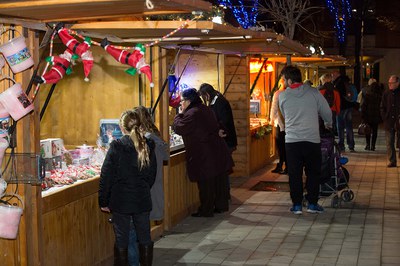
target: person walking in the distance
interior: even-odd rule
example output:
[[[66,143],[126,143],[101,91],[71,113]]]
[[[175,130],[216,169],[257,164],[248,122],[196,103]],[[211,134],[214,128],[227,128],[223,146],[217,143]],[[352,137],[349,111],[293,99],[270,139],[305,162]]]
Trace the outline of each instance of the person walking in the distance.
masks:
[[[318,204],[322,157],[321,152],[319,124],[319,115],[322,119],[326,127],[331,129],[332,123],[332,115],[331,110],[327,102],[321,93],[307,85],[303,84],[300,69],[290,65],[283,68],[281,74],[284,80],[286,89],[279,96],[279,106],[284,118],[286,135],[285,138],[286,145],[285,145],[288,164],[290,194],[293,205],[289,210],[295,214],[302,214],[303,190],[303,167],[307,177],[305,186],[307,191],[306,198],[308,202],[307,212],[312,213],[321,213],[325,210]]]
[[[140,121],[139,114],[131,110],[127,110],[121,115],[120,122],[120,126],[124,135],[121,139],[115,140],[111,143],[101,170],[99,188],[99,205],[102,211],[107,212],[112,212],[113,227],[115,235],[114,258],[114,266],[128,266],[128,253],[129,235],[131,220],[133,221],[139,245],[139,255],[140,265],[152,265],[153,251],[153,243],[151,239],[149,214],[152,208],[150,189],[154,182],[157,168],[153,142],[146,139],[140,131]]]
[[[381,118],[383,119],[385,131],[387,151],[387,155],[389,162],[388,167],[397,167],[396,147],[399,148],[400,142],[400,133],[399,135],[400,127],[399,123],[400,107],[400,90],[399,86],[400,82],[399,77],[395,75],[389,77],[388,83],[389,89],[384,91],[382,97],[380,111],[381,109]]]
[[[363,99],[361,105],[361,117],[364,122],[368,124],[371,128],[371,132],[367,132],[365,136],[366,142],[365,150],[375,151],[378,131],[378,124],[382,121],[380,113],[380,108],[381,100],[382,96],[380,92],[380,87],[375,79],[370,79],[364,93]]]
[[[348,100],[346,86],[350,83],[350,79],[346,75],[341,75],[338,71],[334,71],[332,75],[333,79],[333,83],[336,89],[340,95],[340,111],[337,116],[337,123],[338,137],[339,139],[338,144],[341,151],[345,151],[345,131],[346,133],[346,139],[348,147],[351,153],[355,151],[355,145],[353,129],[352,117],[353,109],[356,103]]]
[[[325,74],[320,77],[321,82],[320,93],[324,96],[328,103],[331,109],[332,113],[332,127],[335,134],[337,135],[337,128],[336,126],[337,116],[340,112],[341,104],[340,96],[339,92],[335,89],[335,87],[332,82],[332,75],[328,73]]]

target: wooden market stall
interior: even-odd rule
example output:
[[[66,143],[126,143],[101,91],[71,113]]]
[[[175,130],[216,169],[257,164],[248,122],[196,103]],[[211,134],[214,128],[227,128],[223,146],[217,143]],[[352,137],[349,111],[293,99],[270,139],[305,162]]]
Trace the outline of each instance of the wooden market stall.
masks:
[[[250,88],[255,75],[249,72],[249,65],[254,55],[278,53],[286,54],[303,53],[303,48],[298,44],[272,32],[252,32],[206,21],[193,21],[189,23],[177,21],[135,21],[145,13],[158,14],[212,9],[210,4],[202,1],[188,0],[152,1],[154,9],[150,11],[145,8],[144,1],[135,0],[93,1],[62,1],[10,1],[0,4],[0,23],[6,27],[12,27],[24,36],[35,63],[34,67],[15,75],[6,67],[7,74],[27,88],[37,67],[41,73],[45,64],[43,58],[51,53],[48,46],[40,47],[46,37],[43,33],[50,28],[47,22],[64,21],[67,28],[98,41],[106,37],[113,44],[130,47],[137,43],[156,43],[146,49],[145,57],[151,66],[154,88],[150,89],[149,82],[144,75],[129,76],[124,71],[128,66],[119,63],[96,44],[91,47],[94,64],[89,76],[90,81],[85,83],[83,65],[78,63],[73,68],[73,74],[65,77],[56,85],[46,108],[42,107],[52,89],[50,85],[41,85],[34,103],[34,112],[18,121],[13,138],[16,142],[15,151],[19,154],[30,154],[31,162],[19,164],[18,168],[22,178],[10,178],[6,193],[18,193],[25,205],[16,240],[0,239],[0,254],[5,265],[111,265],[112,256],[113,234],[108,215],[99,211],[97,200],[98,176],[56,189],[42,192],[38,166],[29,168],[40,153],[40,139],[62,138],[67,149],[72,149],[83,144],[96,145],[100,119],[117,119],[122,111],[137,105],[154,106],[175,60],[174,72],[177,76],[182,74],[181,83],[196,88],[203,82],[208,82],[225,94],[233,109],[239,144],[233,156],[236,164],[234,170],[236,176],[247,176],[273,158],[272,134],[260,139],[252,139],[250,125]],[[164,168],[165,218],[162,223],[153,226],[153,235],[158,236],[176,224],[198,207],[197,187],[186,178],[184,147],[172,146],[170,161]],[[170,140],[169,126],[175,110],[168,107],[168,88],[162,95],[155,111],[156,122],[165,140]],[[256,83],[264,90],[260,84],[275,84],[275,73]],[[61,54],[65,49],[62,42],[55,40],[53,54]],[[268,102],[264,99],[262,112],[267,116]],[[27,94],[31,99],[35,93],[35,85]],[[0,92],[5,90],[11,85],[3,83]],[[176,30],[175,34],[169,38],[160,39]],[[3,42],[15,36],[2,36]],[[11,203],[19,204],[17,199],[11,199]],[[272,42],[265,43],[267,36]],[[185,66],[191,56],[190,61],[185,71]],[[272,88],[268,85],[267,94]],[[261,158],[261,162],[253,163]]]

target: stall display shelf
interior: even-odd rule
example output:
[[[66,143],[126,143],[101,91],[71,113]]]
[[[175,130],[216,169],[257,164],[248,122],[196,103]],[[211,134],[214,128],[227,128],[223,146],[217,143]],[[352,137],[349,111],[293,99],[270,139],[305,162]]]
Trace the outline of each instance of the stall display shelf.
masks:
[[[88,182],[92,182],[94,180],[99,178],[99,175],[98,175],[91,178],[84,180],[78,180],[74,183],[70,185],[56,186],[50,188],[44,191],[42,191],[42,198],[46,197],[70,188],[81,185]]]

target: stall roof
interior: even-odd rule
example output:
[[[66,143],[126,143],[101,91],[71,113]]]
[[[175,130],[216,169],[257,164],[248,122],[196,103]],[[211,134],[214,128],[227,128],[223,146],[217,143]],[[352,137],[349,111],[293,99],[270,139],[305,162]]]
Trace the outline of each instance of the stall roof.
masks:
[[[198,0],[151,0],[155,9],[147,9],[144,0],[92,0],[88,1],[76,0],[2,1],[0,0],[0,23],[14,24],[37,30],[46,30],[46,23],[63,21],[70,28],[79,32],[83,35],[101,39],[107,37],[111,42],[148,43],[160,41],[159,45],[166,48],[172,48],[195,49],[201,51],[230,54],[296,54],[306,55],[310,51],[299,43],[271,31],[255,31],[214,23],[210,21],[189,21],[185,27],[167,38],[160,38],[168,35],[183,25],[183,21],[153,21],[141,20],[145,16],[158,14],[185,13],[195,11],[211,11],[211,4],[207,2]]]
[[[336,55],[314,55],[309,57],[295,56],[291,57],[291,62],[301,64],[305,66],[314,66],[329,67],[334,66],[347,65],[348,64],[348,60],[344,57]],[[273,56],[268,59],[270,61],[285,63],[287,59],[284,57],[274,57]]]
[[[204,11],[211,11],[212,7],[211,3],[197,0],[150,0],[154,8],[151,9],[147,8],[145,0],[37,0],[33,1],[21,0],[0,0],[0,16],[4,17],[25,19],[43,22],[62,21],[85,20],[128,17],[136,16],[140,17],[144,15],[153,15],[179,13],[187,13],[193,10]]]
[[[219,53],[242,54],[267,54],[271,53],[282,54],[306,54],[310,51],[299,43],[271,31],[255,31],[238,28],[228,25],[217,24],[210,21],[190,21],[188,26],[177,32],[173,36],[163,39],[160,45],[166,48],[171,48],[182,47],[188,49],[193,49]],[[117,36],[124,41],[129,42],[140,42],[144,43],[158,40],[161,36],[165,36],[182,25],[183,21],[133,21],[117,22],[108,22],[84,23],[72,25],[72,29],[87,32],[101,36],[108,36],[108,38],[114,38]],[[110,31],[115,36],[109,36]]]

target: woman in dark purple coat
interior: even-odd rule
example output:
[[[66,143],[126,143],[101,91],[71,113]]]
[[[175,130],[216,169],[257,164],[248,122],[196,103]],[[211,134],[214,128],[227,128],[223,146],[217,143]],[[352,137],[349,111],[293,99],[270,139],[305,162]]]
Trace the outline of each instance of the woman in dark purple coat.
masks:
[[[218,134],[219,130],[219,126],[214,113],[209,107],[203,105],[200,97],[195,89],[189,89],[182,92],[180,111],[174,119],[173,128],[176,133],[182,136],[185,145],[186,153],[186,162],[188,177],[193,182],[197,182],[199,191],[200,205],[198,212],[191,215],[194,217],[212,217],[214,211],[219,212],[228,211],[229,207],[228,199],[229,193],[227,188],[228,172],[233,166],[233,161],[224,140]]]

